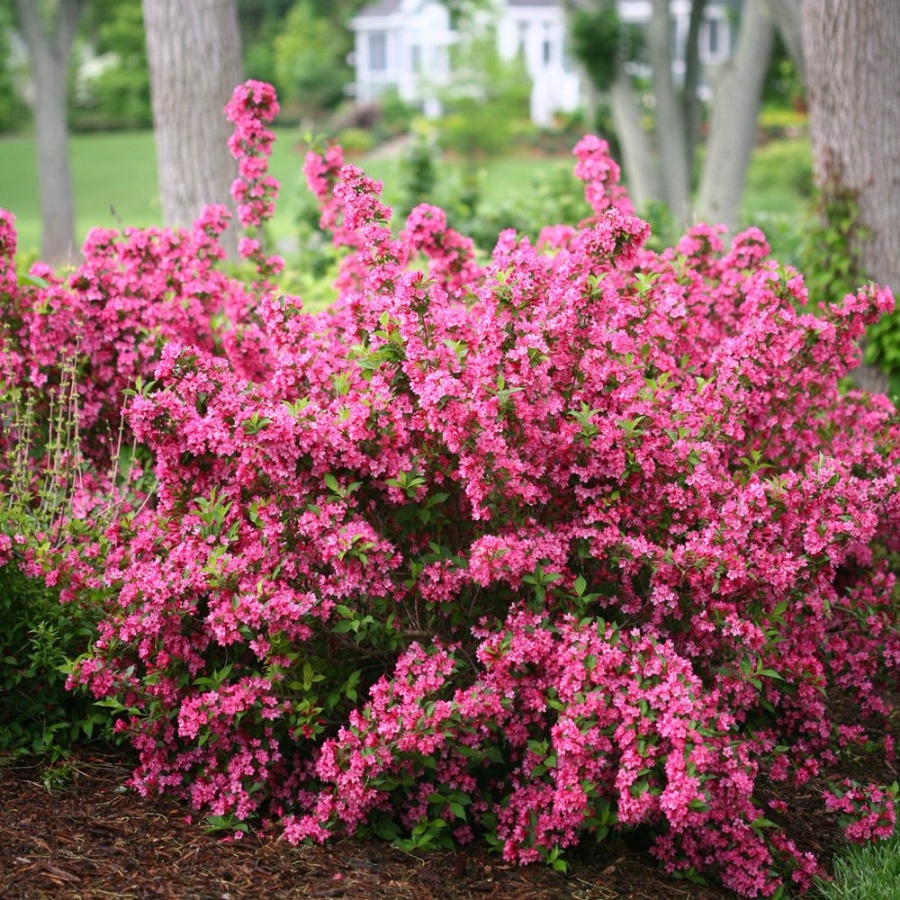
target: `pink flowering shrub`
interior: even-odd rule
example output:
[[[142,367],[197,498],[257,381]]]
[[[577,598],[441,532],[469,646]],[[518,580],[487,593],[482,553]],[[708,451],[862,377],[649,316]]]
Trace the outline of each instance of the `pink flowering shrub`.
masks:
[[[419,206],[395,234],[378,185],[333,149],[304,165],[327,227],[344,250],[333,309],[312,316],[273,286],[278,267],[252,239],[242,247],[258,272],[247,290],[205,263],[215,252],[194,232],[127,287],[115,279],[104,297],[157,298],[146,345],[133,337],[131,313],[113,317],[125,332],[99,382],[82,388],[104,410],[136,373],[154,379],[127,400],[127,423],[152,460],[157,483],[153,507],[123,514],[106,532],[98,562],[82,546],[66,559],[66,596],[77,602],[81,583],[108,594],[97,638],[71,678],[122,709],[118,725],[141,754],[133,782],[141,791],[171,791],[213,815],[274,820],[292,842],[364,828],[424,845],[483,837],[514,862],[551,861],[583,838],[641,827],[654,835],[653,851],[669,872],[711,872],[744,896],[771,896],[785,883],[808,886],[818,864],[764,817],[763,782],[808,779],[836,760],[846,736],[829,718],[828,692],[847,692],[880,730],[892,727],[885,686],[896,680],[900,643],[892,554],[897,550],[898,423],[886,398],[840,390],[865,326],[893,305],[889,292],[871,286],[812,317],[795,311],[808,300],[801,276],[770,261],[764,235],[752,229],[724,247],[714,229],[699,225],[662,255],[644,249],[649,227],[634,214],[604,142],[588,137],[575,148],[593,215],[577,229],[547,227],[537,247],[505,231],[488,261],[431,206]],[[230,104],[237,153],[260,152],[241,169],[241,222],[254,228],[269,214],[272,191],[263,163],[274,96],[250,82]],[[20,327],[21,367],[53,365],[41,342]],[[174,273],[198,272],[199,288],[153,286],[170,261]]]
[[[839,813],[846,838],[855,843],[865,843],[873,839],[885,839],[893,835],[896,821],[897,784],[888,787],[872,784],[860,785],[846,779],[832,791],[825,793],[825,805],[828,810]]]

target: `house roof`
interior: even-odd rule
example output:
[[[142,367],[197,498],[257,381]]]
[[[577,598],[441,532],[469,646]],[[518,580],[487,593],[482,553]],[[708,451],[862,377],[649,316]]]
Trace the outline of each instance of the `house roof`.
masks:
[[[375,0],[375,2],[369,4],[359,10],[356,17],[363,17],[385,15],[394,13],[399,11],[401,4],[401,0]]]
[[[401,0],[375,0],[358,11],[357,17],[363,17],[387,15],[399,12],[401,5]],[[532,7],[555,6],[555,0],[506,0],[507,6],[515,8]]]

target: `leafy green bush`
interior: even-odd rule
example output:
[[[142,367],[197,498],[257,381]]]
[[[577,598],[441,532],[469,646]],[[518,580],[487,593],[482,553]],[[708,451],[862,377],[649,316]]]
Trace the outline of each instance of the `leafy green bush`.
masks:
[[[365,153],[371,150],[375,143],[375,139],[371,131],[362,128],[354,127],[349,127],[342,130],[340,137],[340,142],[348,154],[355,154]]]
[[[102,528],[101,521],[72,520],[71,501],[80,470],[73,386],[74,364],[60,392],[65,400],[51,404],[49,419],[42,422],[36,414],[34,401],[7,387],[0,397],[0,445],[6,450],[0,475],[0,675],[0,750],[60,756],[78,739],[111,735],[109,715],[99,711],[84,691],[71,692],[66,689],[67,674],[74,659],[88,650],[100,613],[86,595],[80,604],[62,605],[54,578],[44,579],[40,562],[52,556],[61,557],[61,549],[77,530],[84,537],[96,537]]]
[[[93,0],[86,14],[86,27],[95,37],[95,51],[112,63],[89,79],[76,78],[76,87],[70,108],[70,125],[78,131],[145,128],[152,126],[152,115],[146,45],[141,4],[118,2],[114,0]]]
[[[10,36],[12,32],[10,11],[4,4],[0,4],[0,132],[8,132],[17,130],[25,124],[29,117],[29,111],[21,95],[16,76],[10,64],[11,51]]]
[[[455,74],[451,82],[439,95],[446,113],[438,124],[440,145],[467,160],[479,160],[501,153],[510,147],[516,133],[516,122],[528,121],[531,83],[522,57],[507,62],[500,57],[492,29],[468,33],[455,50],[454,68]]]
[[[13,560],[0,567],[0,684],[3,702],[0,706],[0,750],[58,756],[79,739],[110,735],[108,715],[96,708],[84,691],[73,693],[66,690],[67,669],[73,659],[85,652],[95,631],[96,622],[86,614],[83,606],[64,606],[59,603],[59,591],[47,586],[41,577],[28,574]],[[0,529],[5,530],[10,523],[0,521]]]
[[[765,156],[765,165],[752,167],[748,173],[747,188],[748,192],[781,192],[787,195],[799,195],[803,197],[811,197],[813,193],[813,177],[811,157],[808,142],[799,140],[781,140],[771,142],[761,151]]]
[[[350,35],[346,28],[319,13],[315,5],[307,0],[302,0],[291,7],[283,22],[280,33],[274,37],[274,71],[290,107],[301,116],[315,116],[338,105],[344,96],[344,87],[352,78],[352,73],[345,60],[351,48]]]

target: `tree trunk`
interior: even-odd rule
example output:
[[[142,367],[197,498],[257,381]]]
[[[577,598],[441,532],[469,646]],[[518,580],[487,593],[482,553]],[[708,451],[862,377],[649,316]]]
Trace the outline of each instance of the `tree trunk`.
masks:
[[[75,253],[74,201],[68,150],[67,105],[67,83],[72,48],[80,17],[85,7],[85,0],[60,0],[49,15],[33,0],[16,0],[16,11],[31,57],[35,91],[35,129],[40,208],[42,225],[41,258],[54,266],[72,261]]]
[[[801,0],[770,0],[770,9],[777,29],[784,43],[790,57],[805,85],[805,71],[803,53]]]
[[[687,155],[685,123],[681,105],[675,89],[672,71],[672,31],[668,0],[653,0],[652,15],[648,28],[648,43],[653,75],[653,84],[656,106],[657,131],[660,141],[661,170],[664,195],[675,222],[683,227],[689,221],[690,198],[690,174],[691,168]]]
[[[223,111],[242,75],[240,40],[235,0],[143,0],[160,195],[165,224],[171,226],[189,226],[205,204],[218,203],[232,205],[229,188],[237,175],[236,165],[226,146],[231,130]],[[236,254],[237,226],[231,225],[225,235],[225,244],[232,258]]]
[[[693,0],[690,15],[685,58],[685,75],[683,95],[685,130],[685,153],[690,166],[689,176],[693,177],[693,165],[700,136],[701,112],[701,101],[698,93],[701,67],[699,49],[700,34],[707,0]]]
[[[621,70],[609,89],[609,96],[614,125],[623,157],[622,162],[631,200],[638,211],[644,210],[648,204],[661,199],[659,181],[652,154],[649,137],[642,125],[639,102],[629,76]]]
[[[814,165],[817,182],[827,188],[829,179],[836,179],[856,194],[865,234],[857,250],[866,272],[876,281],[900,293],[900,253],[897,248],[900,231],[900,104],[897,93],[900,82],[900,5],[894,0],[803,0],[803,26],[804,52]]]
[[[770,58],[774,35],[774,24],[765,0],[745,0],[743,14],[735,53],[725,69],[717,86],[711,120],[707,154],[696,206],[696,215],[700,220],[725,224],[731,232],[736,228],[750,158],[755,144],[762,88]]]

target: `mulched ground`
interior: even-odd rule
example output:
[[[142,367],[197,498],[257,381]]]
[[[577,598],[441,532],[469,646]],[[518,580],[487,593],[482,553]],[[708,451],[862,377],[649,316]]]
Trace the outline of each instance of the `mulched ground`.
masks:
[[[665,877],[638,845],[617,840],[570,854],[570,870],[564,876],[539,865],[523,868],[510,866],[481,848],[411,855],[382,842],[352,837],[323,847],[292,847],[273,837],[246,836],[240,841],[228,841],[186,821],[187,807],[171,799],[143,799],[124,786],[129,773],[116,750],[85,750],[52,767],[44,763],[0,758],[0,899],[11,900],[22,898],[167,898],[171,900],[239,900],[243,898],[343,898],[347,900],[424,900],[428,898],[464,900],[723,900],[735,894]],[[835,824],[824,811],[815,784],[788,798],[800,812],[786,825],[801,849],[812,849],[827,859],[839,840]],[[890,773],[868,772],[873,779]]]
[[[732,894],[661,876],[647,855],[622,843],[578,855],[566,876],[542,866],[512,867],[481,849],[410,855],[383,842],[351,838],[321,847],[292,847],[277,839],[246,836],[239,842],[225,841],[184,820],[188,809],[174,800],[141,798],[123,787],[129,773],[111,754],[83,752],[49,769],[43,762],[0,761],[0,898],[165,898],[171,900],[234,900],[241,898],[343,898],[347,900],[425,900],[431,898],[494,900],[661,900],[722,900]]]

